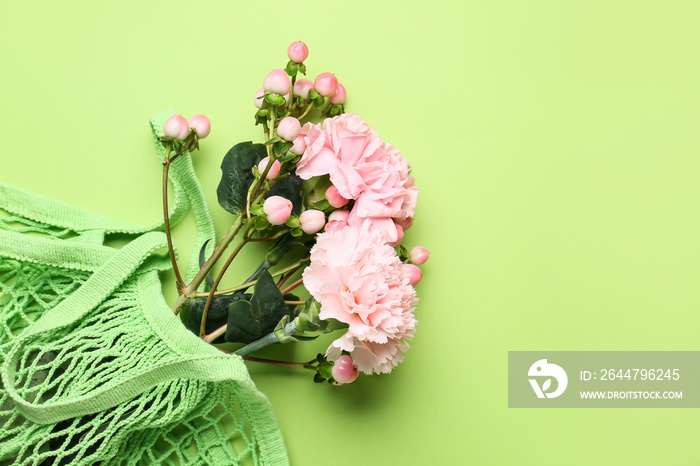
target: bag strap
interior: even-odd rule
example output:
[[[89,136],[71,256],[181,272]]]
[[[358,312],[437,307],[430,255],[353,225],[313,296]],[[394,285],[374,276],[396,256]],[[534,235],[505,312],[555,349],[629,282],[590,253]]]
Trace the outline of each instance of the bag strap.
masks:
[[[80,233],[92,230],[103,230],[105,234],[119,233],[136,235],[164,229],[164,224],[162,220],[147,226],[141,226],[78,208],[0,181],[0,208],[28,219],[49,225],[68,229]],[[190,154],[187,152],[170,165],[169,178],[174,192],[170,213],[171,225],[175,225],[185,216],[191,204],[193,209],[198,233],[186,275],[187,281],[193,279],[199,269],[199,254],[203,244],[208,240],[215,239],[215,228],[204,193],[195,173]],[[162,126],[168,118],[175,113],[171,108],[151,117],[149,123],[160,161],[165,157],[165,147],[158,138],[163,136]],[[211,240],[206,249],[207,256],[212,253],[215,245]]]

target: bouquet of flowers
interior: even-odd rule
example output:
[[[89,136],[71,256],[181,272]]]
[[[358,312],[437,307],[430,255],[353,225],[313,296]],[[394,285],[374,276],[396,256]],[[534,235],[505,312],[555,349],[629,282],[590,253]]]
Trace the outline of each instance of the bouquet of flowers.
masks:
[[[263,79],[263,86],[255,95],[255,123],[263,129],[262,143],[243,142],[234,145],[222,159],[222,178],[217,190],[219,205],[233,215],[232,225],[210,255],[202,247],[199,272],[189,284],[184,282],[175,259],[168,218],[168,169],[175,160],[198,148],[200,141],[210,133],[210,120],[202,114],[187,119],[177,114],[165,121],[161,141],[165,146],[163,192],[165,228],[179,296],[174,308],[187,328],[209,343],[237,342],[244,345],[233,353],[254,361],[311,369],[315,381],[342,384],[354,381],[360,372],[365,374],[388,373],[402,360],[417,327],[414,312],[418,300],[414,288],[421,278],[420,266],[429,258],[428,250],[422,247],[407,248],[403,245],[404,231],[412,226],[419,191],[407,160],[358,115],[345,112],[346,89],[332,73],[320,73],[313,82],[305,78],[308,47],[302,42],[293,42],[288,49],[289,61],[284,69],[274,69]],[[312,361],[297,363],[268,360],[250,355],[269,344],[313,340],[319,333],[338,332],[338,338]],[[251,267],[249,278],[239,286],[222,290],[221,281],[238,253],[249,242],[265,242],[271,245],[258,267]],[[295,295],[303,285],[311,297],[304,301]],[[218,274],[211,273],[218,262],[222,261]]]

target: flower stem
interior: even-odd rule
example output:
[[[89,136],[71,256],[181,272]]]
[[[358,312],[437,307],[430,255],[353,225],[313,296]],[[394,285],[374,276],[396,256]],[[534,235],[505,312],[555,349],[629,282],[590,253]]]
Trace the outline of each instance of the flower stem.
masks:
[[[243,239],[236,247],[223,266],[215,281],[209,294],[203,311],[200,327],[200,338],[204,339],[206,335],[206,331],[205,329],[208,313],[214,296],[219,284],[221,281],[226,271],[236,256],[248,241],[247,234],[248,230],[247,228],[243,235]]]
[[[248,361],[283,366],[292,367],[296,367],[309,368],[308,366],[317,360],[316,357],[310,361],[305,363],[301,363],[289,362],[267,359],[248,356],[244,356],[243,359]]]
[[[212,269],[215,264],[225,251],[242,227],[244,222],[241,214],[239,216],[217,246],[210,257],[205,263],[189,285],[184,288],[183,293],[186,297],[190,298],[195,296],[199,293],[195,292],[199,286]]]
[[[240,356],[245,356],[258,350],[275,343],[280,342],[273,331],[259,339],[241,348],[233,353]]]
[[[258,280],[254,280],[232,288],[221,290],[217,290],[214,295],[228,294],[247,289],[256,284]],[[284,274],[292,270],[300,268],[308,259],[302,259],[296,263],[278,271],[271,274],[273,278]],[[196,292],[193,297],[202,297],[207,296],[211,293],[207,292]]]
[[[210,334],[205,336],[204,341],[208,343],[211,343],[219,337],[225,334],[227,329],[227,324],[224,324],[224,325],[215,330]]]
[[[281,278],[277,285],[278,288],[281,288],[283,284],[301,268],[301,266],[299,266],[290,271],[288,274]]]
[[[283,296],[290,292],[294,289],[301,285],[303,283],[303,279],[299,279],[283,290],[282,289],[281,293]]]
[[[170,158],[172,147],[169,143],[166,150],[165,158],[163,162],[163,184],[162,188],[163,194],[163,205],[164,225],[168,246],[169,253],[176,279],[176,286],[179,294],[182,294],[182,291],[185,286],[175,256],[171,233],[168,204],[168,177],[170,164],[177,157]]]
[[[305,110],[298,118],[300,120],[301,120],[305,117],[306,117],[313,107],[313,103],[312,102],[308,102],[307,104],[307,108]]]

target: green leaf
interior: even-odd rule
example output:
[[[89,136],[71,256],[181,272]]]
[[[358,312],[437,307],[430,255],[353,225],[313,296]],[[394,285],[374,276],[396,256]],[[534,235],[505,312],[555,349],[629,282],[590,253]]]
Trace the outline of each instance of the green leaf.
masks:
[[[232,214],[236,214],[245,209],[247,191],[254,180],[252,172],[252,167],[257,165],[258,162],[267,155],[265,146],[261,144],[254,144],[251,142],[242,142],[232,147],[224,157],[221,165],[222,177],[217,190],[217,196],[219,204],[226,210]]]
[[[320,108],[324,105],[325,101],[325,99],[323,96],[319,96],[313,100],[313,104],[316,108]]]
[[[314,100],[320,96],[317,91],[314,90],[316,89],[310,89],[308,94],[308,98],[311,100]]]
[[[286,154],[279,156],[277,160],[281,163],[284,163],[294,159],[296,157],[298,157],[296,155],[290,152],[287,152]]]
[[[283,106],[286,104],[286,99],[282,96],[278,94],[271,93],[267,93],[264,97],[265,101],[276,107]]]
[[[258,216],[255,220],[255,222],[254,226],[256,230],[260,231],[265,229],[270,225],[265,216]]]
[[[302,236],[303,232],[303,231],[300,227],[298,228],[293,228],[290,232],[293,237],[298,237]]]
[[[275,142],[274,151],[275,155],[279,156],[280,155],[287,151],[288,149],[292,147],[292,143],[285,141],[280,141],[276,143]]]
[[[250,210],[252,215],[262,215],[264,212],[263,206],[258,204],[251,206]]]
[[[224,209],[233,214],[238,214],[245,209],[247,191],[255,179],[252,170],[267,154],[265,146],[261,144],[254,144],[250,142],[244,142],[236,145],[228,151],[222,162],[222,178],[217,189],[217,195],[219,203]],[[302,180],[294,173],[276,182],[266,197],[277,195],[289,199],[293,204],[293,213],[298,215],[301,211],[302,202],[301,197]],[[280,175],[284,175],[290,171],[286,170]]]
[[[210,333],[216,329],[227,323],[228,313],[229,306],[233,303],[242,300],[250,299],[250,294],[237,293],[232,295],[222,295],[214,296],[207,317],[207,322],[205,327],[206,333]],[[207,299],[206,297],[202,297],[184,301],[180,311],[180,315],[183,325],[194,334],[199,335],[202,316]],[[219,338],[213,343],[223,343],[225,339]]]
[[[276,136],[268,140],[263,144],[268,145],[274,144],[282,140],[279,136]]]
[[[318,373],[315,373],[314,376],[314,383],[322,383],[326,381],[326,379]]]
[[[302,63],[298,64],[297,63],[297,68],[298,72],[302,73],[302,74],[306,75],[306,65]]]
[[[330,205],[328,201],[324,199],[313,204],[313,209],[324,211],[330,207]]]
[[[296,63],[290,60],[287,64],[285,68],[286,73],[291,77],[296,75],[297,74],[298,66]]]
[[[276,326],[285,315],[289,316],[289,310],[280,291],[268,271],[264,271],[260,276],[254,288],[254,292],[250,302],[238,301],[228,307],[228,325],[226,335],[226,341],[231,342],[251,343],[274,330]]]

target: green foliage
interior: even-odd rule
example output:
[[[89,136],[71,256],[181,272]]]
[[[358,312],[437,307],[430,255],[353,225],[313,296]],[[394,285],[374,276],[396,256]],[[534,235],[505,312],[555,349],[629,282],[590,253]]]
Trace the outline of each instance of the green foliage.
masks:
[[[251,343],[274,330],[279,321],[284,317],[291,314],[290,308],[285,304],[284,299],[269,272],[265,270],[260,276],[255,286],[252,298],[248,301],[239,300],[231,304],[228,309],[228,325],[226,335],[226,341],[232,342]]]
[[[246,196],[248,189],[254,180],[254,176],[251,170],[261,160],[266,156],[266,150],[264,145],[250,142],[242,142],[232,147],[224,157],[221,165],[222,177],[217,189],[218,202],[224,209],[233,214],[237,214],[241,211],[245,209],[246,201]]]
[[[247,300],[251,298],[251,294],[237,293],[232,295],[222,295],[214,296],[207,317],[207,322],[205,328],[207,334],[227,323],[230,305],[241,300]],[[184,301],[180,311],[181,320],[185,327],[195,334],[199,335],[203,312],[207,299],[206,297],[202,297]],[[223,343],[225,338],[221,337],[213,342],[216,343]]]
[[[249,141],[237,144],[230,149],[224,157],[221,165],[222,177],[217,190],[218,202],[224,209],[233,214],[238,214],[246,209],[246,197],[248,190],[255,179],[253,169],[267,154],[264,144],[254,144]],[[301,194],[302,180],[293,173],[274,184],[266,197],[277,195],[289,199],[293,204],[293,212],[298,215],[301,211]],[[261,215],[261,211],[256,209],[256,215]]]

